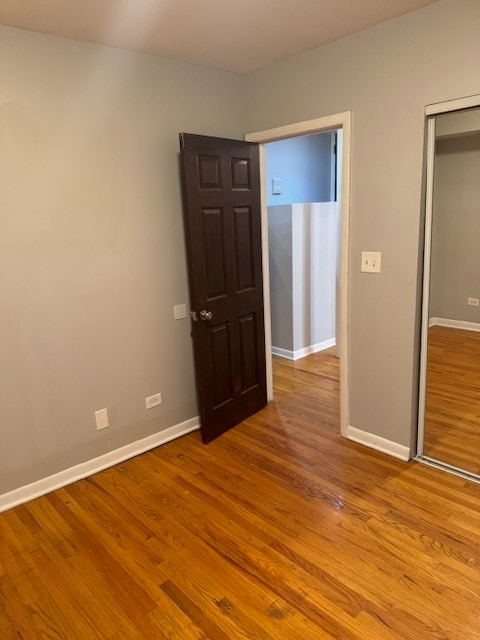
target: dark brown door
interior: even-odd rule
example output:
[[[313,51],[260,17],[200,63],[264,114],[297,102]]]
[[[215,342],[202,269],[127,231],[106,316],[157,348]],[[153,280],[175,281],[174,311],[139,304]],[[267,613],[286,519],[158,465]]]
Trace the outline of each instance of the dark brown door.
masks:
[[[209,442],[266,405],[266,382],[261,240],[259,159],[258,145],[246,142],[181,133],[180,138],[186,242],[189,268],[192,327],[202,438],[204,442]]]

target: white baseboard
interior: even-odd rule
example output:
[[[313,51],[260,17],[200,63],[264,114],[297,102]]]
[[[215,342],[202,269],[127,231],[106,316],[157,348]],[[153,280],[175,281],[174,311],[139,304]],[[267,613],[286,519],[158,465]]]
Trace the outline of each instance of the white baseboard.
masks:
[[[295,359],[294,358],[293,355],[295,355],[293,351],[273,346],[272,344],[271,351],[272,355],[276,355],[276,356],[291,360]]]
[[[349,439],[358,443],[387,454],[404,461],[408,461],[411,457],[409,447],[404,446],[376,435],[356,428],[348,425],[346,436]]]
[[[4,494],[0,496],[0,513],[6,510],[26,502],[106,469],[193,431],[199,429],[199,417],[195,417],[147,437],[85,462]]]
[[[458,320],[435,317],[429,318],[429,327],[436,326],[440,326],[473,331],[480,332],[480,323],[471,322]]]
[[[308,355],[322,351],[334,346],[335,346],[336,342],[335,338],[333,338],[328,340],[294,351],[272,346],[272,354],[281,357],[294,361],[302,358]]]

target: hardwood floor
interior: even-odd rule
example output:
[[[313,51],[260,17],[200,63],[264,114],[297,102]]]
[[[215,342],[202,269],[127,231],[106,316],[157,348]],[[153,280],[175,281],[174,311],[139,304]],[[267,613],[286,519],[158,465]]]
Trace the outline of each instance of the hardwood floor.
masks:
[[[217,640],[240,639],[311,640],[335,638],[341,640],[478,639],[480,614],[480,486],[416,463],[404,463],[340,438],[338,420],[338,362],[329,350],[294,363],[275,360],[275,403],[205,447],[196,432],[129,461],[0,515],[0,639]]]
[[[438,326],[434,326],[429,329],[428,344],[428,363],[427,372],[424,451],[426,455],[480,476],[480,333]]]

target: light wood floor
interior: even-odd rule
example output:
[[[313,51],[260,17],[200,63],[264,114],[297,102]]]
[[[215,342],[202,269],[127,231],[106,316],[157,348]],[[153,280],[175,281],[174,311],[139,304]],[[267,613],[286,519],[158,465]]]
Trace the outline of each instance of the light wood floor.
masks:
[[[480,638],[480,486],[415,463],[406,464],[338,437],[338,362],[330,351],[294,363],[275,361],[275,403],[206,447],[196,432],[120,465],[0,515],[0,639],[121,640],[204,639],[341,640],[471,640]]]
[[[438,326],[434,326],[429,329],[428,342],[425,430],[424,451],[426,455],[475,474],[480,474],[480,333]]]

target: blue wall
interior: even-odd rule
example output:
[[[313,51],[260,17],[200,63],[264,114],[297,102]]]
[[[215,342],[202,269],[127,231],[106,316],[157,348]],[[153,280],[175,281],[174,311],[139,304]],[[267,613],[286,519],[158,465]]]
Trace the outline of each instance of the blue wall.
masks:
[[[267,176],[267,205],[320,202],[330,201],[330,186],[331,166],[330,162],[331,144],[331,132],[304,136],[272,142],[266,145]],[[279,178],[282,183],[282,195],[272,195],[272,178]]]

